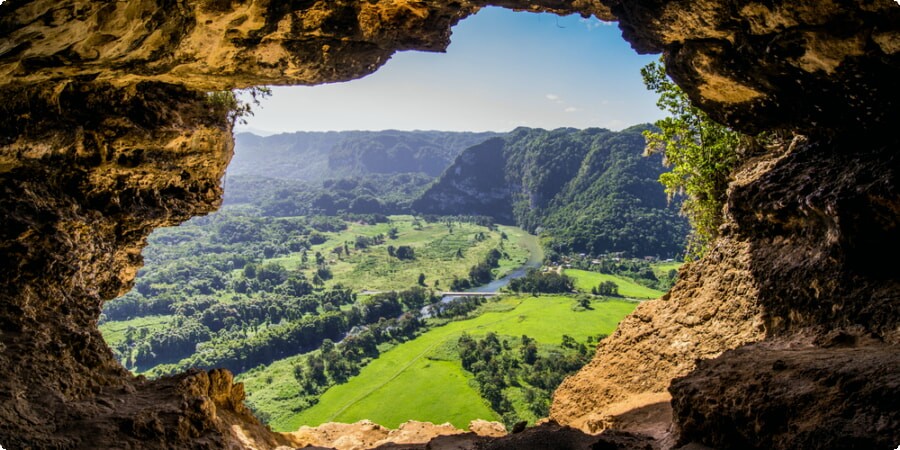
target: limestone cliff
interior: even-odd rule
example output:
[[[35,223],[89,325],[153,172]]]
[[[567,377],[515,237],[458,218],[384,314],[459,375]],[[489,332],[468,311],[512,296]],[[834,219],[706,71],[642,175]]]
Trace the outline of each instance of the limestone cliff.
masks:
[[[898,346],[898,276],[875,260],[900,248],[897,140],[891,127],[897,122],[900,66],[900,9],[893,0],[821,1],[652,0],[416,1],[145,0],[122,2],[71,0],[8,0],[0,6],[0,208],[0,444],[7,448],[224,448],[229,446],[271,448],[290,443],[286,436],[270,433],[241,407],[242,390],[225,372],[196,372],[152,382],[131,377],[112,358],[96,327],[101,304],[130,288],[147,234],[155,227],[171,225],[216,208],[222,195],[219,183],[232,148],[227,113],[201,91],[267,84],[312,84],[357,78],[378,69],[395,50],[444,50],[453,24],[486,5],[614,18],[638,51],[663,52],[675,80],[712,116],[745,131],[791,130],[809,137],[752,159],[735,175],[728,203],[729,222],[714,252],[685,270],[680,284],[663,300],[641,306],[600,349],[593,364],[559,391],[552,415],[562,421],[585,427],[604,426],[604,409],[638,395],[658,401],[671,390],[674,434],[653,445],[693,441],[720,447],[811,448],[837,445],[851,447],[900,443],[895,407],[897,364],[889,364]],[[649,443],[629,435],[614,435],[602,443],[573,429],[549,426],[478,446],[482,448],[535,448],[563,441],[572,448],[641,448]],[[831,429],[847,433],[841,442]]]

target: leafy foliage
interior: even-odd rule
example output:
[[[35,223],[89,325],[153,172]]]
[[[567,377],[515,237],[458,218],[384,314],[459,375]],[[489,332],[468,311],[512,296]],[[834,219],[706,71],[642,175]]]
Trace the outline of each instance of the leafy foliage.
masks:
[[[238,122],[246,124],[246,117],[253,116],[253,112],[252,107],[260,105],[260,100],[271,95],[271,89],[263,86],[247,88],[241,92],[250,97],[250,101],[241,100],[235,92],[230,90],[224,91],[215,91],[207,93],[206,101],[212,111],[224,117],[232,126]]]
[[[706,114],[691,103],[686,93],[667,77],[664,65],[660,62],[648,64],[641,72],[647,88],[661,95],[656,105],[671,115],[656,122],[659,131],[651,130],[643,131],[647,141],[646,154],[663,154],[665,165],[673,167],[671,171],[662,174],[659,178],[670,200],[681,193],[687,196],[682,204],[682,211],[691,223],[693,230],[688,242],[687,257],[694,258],[701,257],[718,234],[718,228],[723,222],[723,209],[729,175],[739,162],[740,134],[710,119]]]
[[[529,269],[525,277],[511,280],[508,287],[514,292],[537,293],[564,293],[571,292],[574,287],[574,281],[569,277],[554,271],[546,272],[542,272],[536,269]]]
[[[619,296],[619,287],[614,281],[608,280],[600,283],[596,287],[592,288],[591,293],[595,295],[608,296]]]
[[[524,418],[548,416],[551,394],[566,377],[583,367],[590,359],[588,347],[565,334],[560,345],[543,350],[535,340],[523,334],[520,338],[502,338],[490,332],[481,339],[475,339],[465,334],[458,339],[458,350],[463,368],[473,374],[481,395],[502,418],[508,430]],[[520,402],[517,409],[512,396],[514,390],[520,391],[524,401]]]

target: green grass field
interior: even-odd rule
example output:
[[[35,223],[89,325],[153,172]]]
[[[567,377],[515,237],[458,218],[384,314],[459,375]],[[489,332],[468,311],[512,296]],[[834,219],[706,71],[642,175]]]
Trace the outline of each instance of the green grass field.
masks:
[[[678,270],[685,263],[681,262],[660,262],[651,264],[651,267],[655,275],[660,278],[667,276],[668,272],[672,270]]]
[[[270,426],[279,431],[292,431],[303,425],[317,425],[328,421],[351,422],[367,419],[391,428],[411,419],[440,423],[449,422],[464,429],[472,419],[498,420],[495,414],[469,383],[469,377],[458,361],[451,360],[455,343],[461,334],[483,335],[490,331],[503,335],[518,336],[526,334],[542,343],[559,344],[566,333],[582,343],[590,336],[611,333],[622,318],[634,309],[636,303],[624,301],[595,301],[591,310],[577,312],[572,309],[575,301],[572,297],[554,296],[535,297],[506,297],[488,305],[490,311],[472,319],[455,322],[430,330],[414,340],[399,345],[381,355],[345,384],[334,387],[324,393],[318,404],[298,414],[293,412],[300,405],[292,404],[293,393],[298,389],[290,370],[297,358],[290,358],[275,363],[263,369],[249,372],[239,378],[245,382],[250,400],[270,417]]]
[[[99,328],[104,338],[108,345],[113,346],[117,345],[125,340],[125,336],[126,330],[130,327],[134,327],[136,338],[142,329],[146,329],[148,333],[165,328],[176,317],[173,315],[166,315],[164,316],[147,316],[125,321],[121,321],[107,322],[100,325]]]
[[[653,299],[663,296],[664,292],[642,286],[628,279],[612,275],[581,270],[567,269],[563,273],[571,277],[575,280],[575,286],[579,291],[590,293],[592,288],[605,281],[613,281],[619,286],[619,294],[625,297],[643,299]]]
[[[368,290],[392,290],[409,288],[416,285],[420,273],[425,273],[427,286],[432,287],[439,281],[438,290],[448,288],[454,276],[466,278],[471,267],[482,261],[489,251],[501,245],[501,232],[505,232],[509,239],[503,241],[503,250],[509,255],[509,259],[502,259],[498,272],[499,276],[524,264],[532,253],[539,257],[541,253],[536,238],[517,228],[500,226],[498,231],[490,231],[487,227],[464,223],[454,223],[451,232],[445,224],[420,222],[419,226],[415,226],[413,216],[390,216],[391,223],[370,225],[351,223],[348,229],[338,233],[326,233],[327,241],[313,247],[309,259],[313,259],[314,252],[321,252],[329,263],[334,278],[325,282],[327,287],[339,284],[357,291]],[[382,244],[359,250],[353,248],[357,235],[370,237],[380,234],[386,234],[392,226],[398,229],[397,239],[388,239]],[[308,263],[305,269],[301,268],[301,257],[297,254],[268,260],[282,265],[289,270],[301,269],[311,280],[315,267],[314,261]],[[389,256],[387,249],[388,245],[396,247],[407,245],[414,249],[416,256],[415,260],[402,260]],[[331,250],[348,242],[351,254],[340,257]],[[476,240],[478,233],[484,233],[485,240]],[[457,250],[462,250],[463,258],[457,257]]]

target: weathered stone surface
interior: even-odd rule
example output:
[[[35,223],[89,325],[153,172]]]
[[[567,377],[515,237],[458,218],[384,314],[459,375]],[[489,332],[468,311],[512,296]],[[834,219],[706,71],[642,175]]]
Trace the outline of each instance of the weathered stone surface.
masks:
[[[640,52],[665,52],[665,61],[671,75],[702,108],[719,120],[744,130],[788,129],[811,135],[855,129],[864,130],[880,128],[881,124],[896,123],[899,113],[900,87],[895,81],[900,69],[900,7],[892,0],[839,1],[803,0],[798,1],[676,0],[606,0],[614,15],[618,17],[626,39]]]
[[[653,397],[666,392],[671,380],[694,370],[696,360],[717,357],[722,351],[765,339],[764,312],[758,301],[758,283],[750,269],[752,254],[749,244],[724,238],[707,258],[682,269],[680,280],[670,293],[659,300],[645,302],[621,322],[614,333],[601,342],[592,361],[578,373],[566,379],[554,394],[550,417],[559,422],[591,432],[600,432],[615,421],[610,416],[610,409],[625,411],[620,405],[629,403],[635,408],[643,408],[657,402]]]
[[[274,443],[274,437],[242,408],[243,387],[232,385],[230,374],[219,371],[196,373],[152,383],[131,377],[114,359],[96,327],[102,302],[126,291],[133,281],[147,235],[157,226],[170,225],[219,206],[221,195],[219,180],[231,155],[231,134],[222,112],[210,107],[205,96],[171,85],[147,83],[120,89],[103,84],[74,82],[10,88],[3,92],[3,141],[0,150],[0,210],[4,219],[0,240],[3,257],[0,263],[0,347],[0,441],[5,448],[100,447],[147,446],[163,448],[218,448],[238,439],[224,422],[234,421],[248,438]]]
[[[900,370],[900,353],[895,345],[887,345],[870,336],[860,335],[858,329],[835,333],[817,343],[811,339],[777,339],[727,352],[716,359],[700,362],[697,369],[686,377],[677,379],[672,384],[673,403],[682,442],[698,441],[715,448],[768,449],[858,449],[893,448],[900,439]]]
[[[645,303],[621,323],[616,332],[600,344],[595,359],[579,373],[567,379],[554,396],[551,418],[590,431],[598,431],[614,424],[609,411],[629,403],[641,408],[640,397],[665,392],[672,378],[683,377],[690,379],[698,361],[717,357],[721,352],[770,338],[784,338],[799,332],[823,334],[834,328],[853,327],[873,336],[894,352],[898,349],[898,278],[878,260],[897,251],[900,198],[897,187],[900,163],[889,149],[896,148],[873,135],[850,135],[837,138],[824,138],[814,143],[801,138],[750,160],[733,175],[722,238],[706,258],[683,269],[679,282],[668,295],[657,301]],[[682,403],[713,401],[697,393]],[[735,390],[742,389],[740,380],[728,380]],[[857,435],[879,432],[872,427]],[[751,376],[744,381],[752,385],[756,380]],[[727,447],[721,439],[714,445]],[[675,424],[683,421],[676,413]]]
[[[770,334],[783,335],[799,328],[814,326],[837,328],[858,325],[889,343],[900,344],[898,297],[900,280],[884,262],[884,257],[900,250],[900,160],[894,151],[899,140],[891,136],[882,141],[874,133],[865,135],[848,134],[798,145],[753,181],[736,183],[730,195],[728,207],[735,224],[735,234],[751,243],[753,257],[750,266],[760,286],[760,301],[766,312],[767,328]]]
[[[470,424],[469,431],[458,429],[449,423],[435,424],[429,422],[409,421],[400,424],[397,429],[390,429],[366,420],[351,424],[343,423],[327,423],[316,427],[302,426],[297,432],[285,433],[285,437],[295,446],[302,447],[310,445],[325,448],[333,448],[337,450],[351,450],[375,448],[422,448],[438,437],[455,436],[454,443],[455,448],[472,448],[465,446],[478,442],[482,442],[484,437],[502,437],[507,434],[502,424],[496,422],[474,421]]]

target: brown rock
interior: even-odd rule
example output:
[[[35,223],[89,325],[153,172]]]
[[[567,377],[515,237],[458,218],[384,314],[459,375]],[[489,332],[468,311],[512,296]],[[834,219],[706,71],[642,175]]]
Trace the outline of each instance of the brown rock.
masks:
[[[506,435],[507,433],[505,426],[498,422],[491,422],[479,419],[471,421],[469,425],[469,430],[479,436],[492,437],[501,437]]]
[[[779,449],[842,448],[892,448],[900,439],[900,386],[900,347],[872,342],[859,346],[821,347],[795,339],[775,339],[728,352],[715,359],[701,362],[694,372],[673,382],[671,389],[674,409],[682,442],[697,441],[715,448]]]
[[[594,433],[607,429],[612,423],[609,416],[624,413],[623,404],[641,408],[663,400],[671,379],[692,371],[697,360],[715,357],[725,350],[763,339],[765,334],[762,312],[753,295],[759,288],[749,268],[750,254],[749,245],[723,239],[706,259],[683,269],[681,279],[672,291],[660,300],[645,302],[621,322],[614,333],[600,343],[594,359],[578,373],[566,379],[554,394],[550,415],[553,420]],[[615,414],[608,409],[615,404]]]

